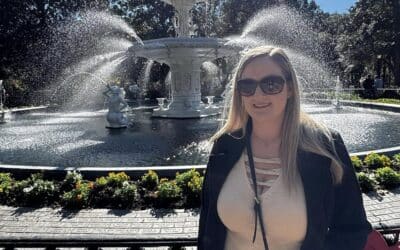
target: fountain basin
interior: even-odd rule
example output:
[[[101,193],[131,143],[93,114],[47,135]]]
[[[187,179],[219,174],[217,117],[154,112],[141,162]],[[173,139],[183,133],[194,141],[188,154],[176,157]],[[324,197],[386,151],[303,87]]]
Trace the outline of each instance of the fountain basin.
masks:
[[[105,167],[109,168],[151,166],[191,165],[206,164],[210,147],[207,142],[210,137],[218,128],[220,121],[217,117],[209,117],[201,119],[166,119],[152,118],[151,107],[129,111],[128,116],[130,124],[126,130],[108,130],[104,129],[106,110],[94,111],[66,112],[34,111],[27,113],[14,113],[10,122],[0,125],[0,164],[19,165],[70,167]],[[311,116],[341,133],[348,149],[352,153],[399,146],[400,136],[400,129],[397,125],[400,118],[400,113],[343,106],[342,110],[337,110],[330,105],[320,105],[308,104],[303,107]]]

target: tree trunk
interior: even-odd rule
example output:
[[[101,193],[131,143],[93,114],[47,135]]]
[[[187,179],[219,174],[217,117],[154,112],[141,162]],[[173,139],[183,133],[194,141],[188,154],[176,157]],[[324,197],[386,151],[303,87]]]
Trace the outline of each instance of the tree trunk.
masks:
[[[394,80],[396,85],[400,87],[400,0],[392,0],[393,4],[394,25],[395,39],[394,52],[393,50],[394,56],[393,54],[394,68],[393,72],[394,74]]]

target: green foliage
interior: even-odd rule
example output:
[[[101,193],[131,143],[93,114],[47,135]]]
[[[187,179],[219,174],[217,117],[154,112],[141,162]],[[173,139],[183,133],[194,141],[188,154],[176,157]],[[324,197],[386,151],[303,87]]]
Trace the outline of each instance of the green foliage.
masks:
[[[399,168],[400,168],[400,153],[393,155],[392,159],[393,157],[392,163],[394,167]]]
[[[400,67],[398,67],[400,58],[397,51],[398,51],[400,44],[395,42],[396,36],[399,37],[399,20],[398,5],[398,1],[381,1],[361,0],[356,2],[354,6],[350,10],[344,31],[338,37],[338,44],[337,49],[341,57],[341,62],[345,73],[351,79],[358,81],[361,77],[367,73],[374,74],[382,73],[387,75],[385,81],[386,82],[399,74]],[[386,68],[390,68],[390,71],[382,72]],[[400,79],[396,79],[397,84],[400,84]]]
[[[19,204],[29,204],[29,206],[36,207],[46,206],[51,204],[58,199],[59,191],[59,187],[52,181],[44,180],[41,172],[36,174],[32,174],[28,179],[20,181],[16,181],[12,188],[11,194],[12,192],[11,202],[15,202]]]
[[[95,185],[98,187],[106,186],[108,182],[107,178],[105,177],[99,177],[101,178],[97,178],[95,182]]]
[[[10,192],[12,188],[12,185],[14,181],[10,173],[0,173],[0,202],[3,203],[7,201],[9,197]]]
[[[357,156],[351,156],[351,161],[354,168],[357,172],[361,171],[362,169],[363,163],[361,159]]]
[[[157,187],[159,183],[159,178],[156,172],[152,170],[149,170],[146,174],[142,176],[140,184],[142,187],[148,189],[146,190],[154,191]]]
[[[362,192],[367,193],[374,190],[374,187],[375,181],[369,177],[366,173],[360,172],[361,173],[357,173],[357,178],[362,191]]]
[[[389,189],[394,188],[400,185],[400,174],[393,170],[392,168],[388,167],[384,167],[376,170],[375,177],[376,181],[381,185],[384,187]]]
[[[177,185],[175,180],[173,180],[169,181],[168,179],[164,178],[163,177],[160,181],[159,185],[158,185],[156,193],[158,202],[157,205],[166,206],[170,206],[174,203],[178,201],[182,193],[182,192],[181,188]]]
[[[92,191],[90,194],[90,205],[94,207],[101,207],[128,208],[132,207],[134,203],[137,199],[137,188],[135,184],[130,183],[130,178],[125,172],[116,173],[110,172],[107,177],[103,177],[97,178],[93,186]]]
[[[64,179],[61,184],[60,191],[62,192],[66,192],[70,191],[75,188],[75,187],[77,183],[82,181],[82,176],[79,172],[74,170],[75,171],[68,171]]]
[[[201,177],[195,176],[197,177],[193,177],[188,183],[188,191],[187,196],[186,205],[190,207],[196,207],[200,206],[201,198],[200,199],[204,178],[202,175]]]
[[[184,193],[187,193],[189,188],[188,189],[188,184],[193,178],[197,178],[200,177],[200,173],[194,169],[192,169],[190,170],[185,172],[181,174],[182,173],[177,172],[176,174],[176,178],[175,178],[177,185],[181,188]]]
[[[191,170],[185,172],[181,174],[178,172],[176,173],[176,177],[175,179],[177,184],[180,188],[182,190],[182,194],[185,196],[186,200],[185,204],[191,207],[195,207],[199,205],[201,190],[203,181],[203,177],[200,177],[200,173],[196,170],[195,169],[191,169]]]
[[[88,206],[88,203],[90,191],[93,187],[93,184],[90,182],[82,181],[78,181],[75,186],[75,188],[68,192],[66,192],[62,195],[61,200],[61,202],[65,208],[77,209],[84,208]]]
[[[125,181],[121,187],[116,188],[113,194],[112,199],[114,203],[114,206],[116,206],[119,208],[129,208],[133,207],[134,202],[137,200],[137,186],[134,184],[132,184],[127,181]]]
[[[391,163],[390,158],[385,155],[380,155],[374,152],[372,152],[365,157],[364,162],[367,166],[373,169],[384,167],[390,167],[391,165]]]
[[[117,173],[112,172],[108,174],[107,180],[107,184],[113,187],[122,187],[124,183],[130,180],[130,178],[127,174],[123,172]]]
[[[145,1],[139,0],[126,1],[124,0],[111,0],[109,5],[112,12],[122,17],[137,33],[143,40],[150,39],[173,36],[175,35],[173,25],[172,18],[174,14],[174,10],[172,6],[160,0]]]
[[[3,85],[4,83],[4,88],[6,89],[7,97],[5,101],[5,106],[8,107],[13,107],[18,106],[29,105],[30,104],[26,101],[28,100],[29,88],[22,80],[18,79],[6,79],[8,80],[4,80]]]
[[[381,160],[380,158],[382,165],[382,166],[387,167],[392,167],[392,163],[391,159],[387,156],[385,155],[381,155]]]

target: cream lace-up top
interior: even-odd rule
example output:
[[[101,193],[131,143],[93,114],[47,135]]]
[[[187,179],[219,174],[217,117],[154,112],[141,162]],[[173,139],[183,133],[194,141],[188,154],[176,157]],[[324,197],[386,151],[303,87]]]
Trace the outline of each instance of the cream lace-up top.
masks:
[[[306,234],[307,224],[307,216],[303,186],[299,177],[295,183],[296,189],[290,196],[287,189],[283,184],[281,177],[281,173],[280,158],[263,159],[254,157],[258,192],[263,212],[267,241],[270,250],[299,250]],[[218,214],[221,220],[227,229],[227,235],[225,245],[225,250],[233,250],[264,249],[260,225],[257,226],[257,235],[254,244],[252,241],[254,230],[255,217],[253,208],[254,204],[254,195],[251,174],[248,162],[246,150],[245,149],[240,158],[229,174],[222,188],[218,198],[217,207]]]

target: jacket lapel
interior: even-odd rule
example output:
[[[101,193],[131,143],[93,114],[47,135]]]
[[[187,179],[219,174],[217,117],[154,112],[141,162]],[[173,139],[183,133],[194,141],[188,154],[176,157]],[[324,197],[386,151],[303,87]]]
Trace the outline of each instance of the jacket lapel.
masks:
[[[330,159],[316,154],[299,150],[298,153],[298,168],[302,181],[306,203],[307,215],[307,230],[305,238],[302,245],[301,250],[310,249],[319,249],[323,245],[324,239],[323,235],[327,232],[327,214],[325,200],[326,192],[330,179],[330,173],[329,169],[330,163]]]

